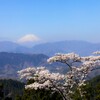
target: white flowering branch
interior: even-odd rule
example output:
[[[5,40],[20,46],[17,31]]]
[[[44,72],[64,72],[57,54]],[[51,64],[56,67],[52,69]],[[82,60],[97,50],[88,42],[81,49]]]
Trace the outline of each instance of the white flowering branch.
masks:
[[[74,93],[73,88],[75,88],[76,87],[79,91],[81,96],[83,96],[83,94],[80,87],[84,85],[85,85],[86,79],[91,71],[92,71],[96,68],[100,66],[100,56],[98,55],[93,56],[81,57],[78,55],[74,53],[69,53],[67,54],[56,54],[56,55],[52,57],[47,60],[49,63],[58,62],[60,62],[66,64],[70,69],[67,73],[67,70],[65,75],[63,75],[59,73],[52,73],[44,67],[32,68],[22,69],[24,70],[18,71],[18,73],[21,79],[23,79],[23,78],[27,80],[33,79],[34,81],[34,83],[30,84],[25,86],[25,89],[36,89],[34,90],[41,89],[47,89],[47,90],[51,89],[52,91],[56,91],[62,96],[63,100],[69,100],[71,99],[69,95]],[[98,51],[96,52],[93,53],[95,54],[99,54],[100,52]],[[76,63],[77,61],[77,65]]]
[[[66,87],[67,87],[67,86],[71,88],[67,88],[67,89],[71,91],[69,92],[74,92],[72,91],[71,90],[75,85],[77,88],[78,88],[81,95],[82,96],[81,88],[79,88],[83,85],[87,85],[84,83],[86,82],[86,78],[87,78],[89,73],[95,69],[96,69],[97,65],[99,68],[100,64],[100,56],[93,56],[81,57],[78,55],[73,53],[70,53],[66,54],[58,54],[48,59],[49,64],[50,63],[55,62],[59,62],[67,64],[70,69],[70,71],[65,75],[66,79],[65,83]],[[79,66],[74,65],[75,62],[79,62],[80,63]],[[95,54],[100,54],[100,52],[98,51],[96,52],[93,53]],[[65,93],[68,95],[66,96],[67,98],[69,93]]]

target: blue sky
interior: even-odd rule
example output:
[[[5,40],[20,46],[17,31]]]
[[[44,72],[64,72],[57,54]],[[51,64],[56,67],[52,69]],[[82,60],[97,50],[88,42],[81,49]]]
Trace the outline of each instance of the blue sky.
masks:
[[[46,42],[58,41],[67,40],[84,40],[92,42],[99,42],[100,44],[100,0],[0,0],[0,40],[23,41],[22,40],[25,36],[24,41],[28,36],[28,40],[29,38],[34,39],[34,37],[41,42],[45,41]],[[31,37],[33,33],[33,38],[31,38]],[[37,41],[33,41],[34,43]],[[30,36],[27,35],[31,34],[30,35]]]

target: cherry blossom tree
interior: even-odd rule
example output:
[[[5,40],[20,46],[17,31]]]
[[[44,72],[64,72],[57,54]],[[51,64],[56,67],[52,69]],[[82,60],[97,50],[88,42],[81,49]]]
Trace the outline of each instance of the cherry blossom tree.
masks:
[[[18,71],[18,73],[21,79],[24,79],[29,80],[33,79],[35,81],[31,84],[27,85],[25,85],[25,89],[36,89],[34,90],[41,89],[39,90],[44,89],[49,90],[56,91],[62,96],[63,100],[72,100],[71,95],[75,93],[74,89],[78,89],[82,98],[84,95],[82,94],[84,94],[81,89],[81,85],[82,86],[86,85],[86,83],[89,73],[91,73],[91,71],[96,70],[94,69],[100,66],[100,53],[99,51],[95,51],[97,52],[92,53],[96,55],[89,56],[83,57],[82,57],[77,54],[74,53],[62,54],[59,53],[52,57],[47,60],[48,63],[59,62],[66,64],[69,68],[70,69],[68,72],[67,70],[65,75],[58,73],[52,73],[44,67],[40,67],[36,68],[35,67],[29,68],[24,69],[20,71]]]

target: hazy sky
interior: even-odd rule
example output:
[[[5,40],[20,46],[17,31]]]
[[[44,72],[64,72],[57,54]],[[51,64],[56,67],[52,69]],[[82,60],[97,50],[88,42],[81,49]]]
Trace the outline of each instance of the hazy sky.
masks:
[[[19,42],[28,42],[28,41],[32,42],[41,41],[47,41],[51,42],[52,41],[71,40],[84,40],[94,42],[99,42],[100,44],[100,0],[0,0],[0,40],[10,40]]]

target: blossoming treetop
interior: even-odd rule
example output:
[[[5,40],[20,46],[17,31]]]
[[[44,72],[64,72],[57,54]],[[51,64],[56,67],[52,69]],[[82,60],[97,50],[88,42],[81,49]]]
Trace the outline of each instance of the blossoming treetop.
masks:
[[[100,57],[99,55],[95,55],[84,57],[82,57],[74,53],[70,53],[66,54],[56,54],[56,55],[52,57],[47,60],[49,63],[58,62],[65,63],[70,69],[67,73],[67,70],[65,75],[63,75],[59,73],[52,73],[44,67],[40,67],[36,68],[35,67],[29,68],[24,69],[20,71],[18,71],[20,78],[23,79],[23,78],[27,80],[33,80],[35,81],[31,84],[25,86],[25,89],[36,89],[34,90],[41,89],[39,90],[44,89],[55,91],[56,91],[62,96],[63,100],[69,100],[71,99],[70,95],[74,93],[74,88],[77,88],[79,91],[81,96],[83,96],[83,94],[80,87],[84,85],[86,85],[86,78],[87,78],[89,73],[97,67],[99,67],[100,65]],[[96,52],[93,53],[95,54],[100,54],[100,52],[98,51]]]

